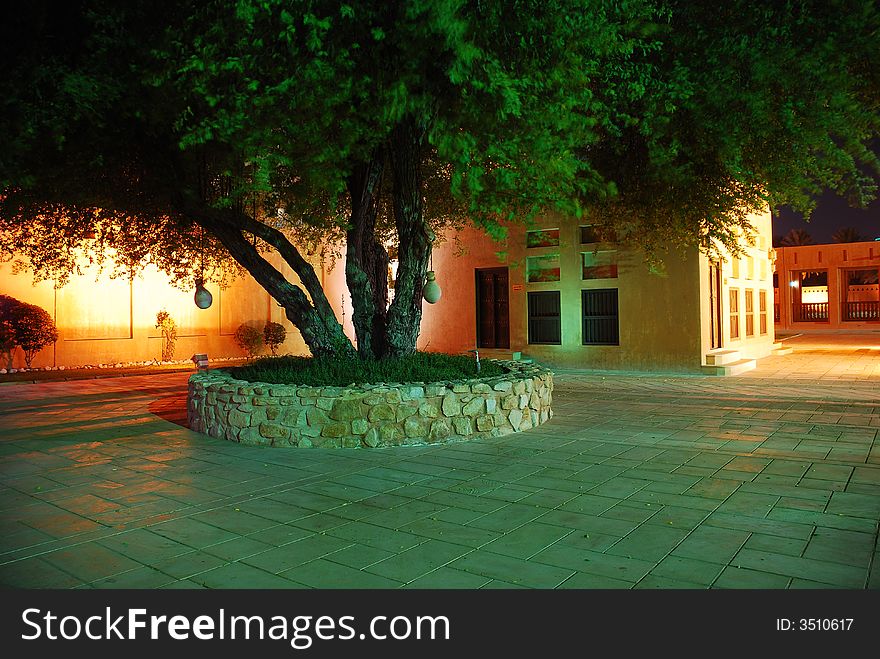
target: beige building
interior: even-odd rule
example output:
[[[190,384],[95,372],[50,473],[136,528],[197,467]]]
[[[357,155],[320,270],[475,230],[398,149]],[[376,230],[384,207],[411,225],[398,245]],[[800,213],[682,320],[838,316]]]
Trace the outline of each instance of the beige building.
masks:
[[[597,240],[590,226],[549,219],[531,230],[514,226],[505,244],[496,243],[474,228],[436,246],[432,260],[443,295],[435,305],[424,304],[419,349],[458,354],[478,347],[482,355],[510,357],[515,352],[556,367],[725,373],[745,371],[774,349],[770,213],[750,218],[757,232],[755,245],[746,245],[744,256],[714,264],[696,250],[666,255],[664,274],[650,273],[641,255]],[[67,366],[152,360],[161,357],[162,339],[155,322],[157,312],[165,308],[179,326],[175,359],[188,359],[193,353],[208,353],[211,358],[242,355],[232,336],[242,322],[261,327],[269,320],[282,323],[289,331],[282,352],[308,354],[299,333],[286,319],[281,308],[248,275],[224,290],[209,285],[215,301],[207,311],[195,307],[192,291],[178,291],[162,274],[150,270],[132,280],[112,279],[87,271],[57,290],[51,281],[34,286],[28,273],[13,274],[9,263],[0,266],[0,292],[43,307],[55,318],[60,339],[37,356],[34,367]],[[349,336],[354,336],[343,264],[315,263],[328,298]],[[20,350],[13,366],[23,366]]]
[[[666,370],[730,374],[747,370],[778,347],[774,342],[770,213],[750,217],[757,234],[753,245],[743,244],[744,255],[715,264],[695,249],[683,254],[672,252],[665,257],[665,273],[650,273],[641,254],[619,249],[615,244],[598,242],[590,226],[546,220],[533,229],[512,228],[506,244],[496,244],[475,230],[466,230],[457,241],[447,241],[434,251],[433,264],[444,295],[436,305],[425,305],[420,348],[453,353],[478,348],[486,355],[509,355],[516,352],[556,367],[639,370]]]
[[[880,241],[863,241],[854,243],[826,244],[777,248],[774,279],[775,295],[775,318],[778,329],[800,331],[823,330],[880,330],[880,292],[877,287],[880,276]]]

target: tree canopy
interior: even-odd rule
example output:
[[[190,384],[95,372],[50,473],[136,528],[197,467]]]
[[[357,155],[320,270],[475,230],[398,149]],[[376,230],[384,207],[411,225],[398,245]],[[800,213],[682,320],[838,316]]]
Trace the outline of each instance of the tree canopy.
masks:
[[[22,258],[38,275],[63,281],[83,246],[99,261],[109,252],[126,275],[151,262],[184,283],[218,276],[229,257],[248,271],[283,307],[315,355],[352,351],[302,247],[340,239],[346,246],[346,279],[352,295],[358,353],[368,358],[414,351],[421,315],[421,290],[432,244],[441,227],[471,222],[500,237],[506,225],[550,211],[607,225],[623,241],[656,252],[670,245],[733,246],[751,211],[785,203],[808,213],[814,194],[828,187],[860,204],[875,194],[879,162],[868,146],[880,133],[880,11],[872,0],[793,1],[764,4],[737,0],[718,7],[681,0],[420,0],[344,2],[325,0],[200,0],[192,3],[77,0],[62,7],[34,2],[4,24],[3,46],[9,67],[0,83],[0,131],[8,140],[0,158],[0,252]],[[387,244],[394,243],[399,261],[394,301],[387,306]],[[265,257],[273,249],[299,278],[291,283]]]

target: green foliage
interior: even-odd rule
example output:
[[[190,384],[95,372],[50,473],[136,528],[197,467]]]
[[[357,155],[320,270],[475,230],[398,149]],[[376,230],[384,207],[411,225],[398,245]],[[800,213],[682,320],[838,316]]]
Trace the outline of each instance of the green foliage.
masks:
[[[248,359],[252,359],[259,351],[263,344],[264,339],[263,334],[258,328],[247,324],[241,324],[234,333],[234,339],[236,343],[246,354]]]
[[[481,373],[477,375],[474,360],[467,356],[438,353],[417,352],[405,357],[376,360],[327,358],[293,357],[286,356],[275,359],[263,359],[246,366],[228,369],[236,378],[277,384],[298,384],[318,386],[342,386],[353,384],[423,382],[438,382],[500,375],[505,372],[498,364],[487,360],[481,361]]]
[[[270,350],[272,356],[276,356],[278,348],[286,339],[287,333],[284,326],[276,322],[268,321],[263,329],[263,339],[265,344]]]
[[[156,328],[161,330],[162,344],[162,361],[171,361],[174,356],[175,346],[177,335],[176,323],[169,313],[163,309],[158,312],[156,318]]]
[[[374,157],[392,161],[402,154],[393,137],[400,126],[414,126],[421,160],[424,215],[413,213],[410,222],[428,221],[432,231],[473,222],[501,240],[506,224],[557,211],[565,221],[589,221],[614,231],[620,242],[659,257],[671,245],[732,249],[750,229],[748,213],[784,204],[809,213],[816,193],[828,187],[860,205],[875,195],[880,162],[869,147],[880,133],[880,8],[874,0],[697,3],[690,0],[522,0],[500,3],[471,0],[399,0],[368,0],[346,4],[333,0],[215,0],[108,3],[104,0],[85,0],[59,8],[37,1],[5,17],[0,42],[7,65],[0,80],[0,134],[7,136],[0,158],[0,255],[15,255],[40,276],[63,282],[82,254],[106,264],[113,255],[123,277],[153,263],[185,287],[198,275],[217,280],[230,270],[213,211],[236,211],[299,240],[309,254],[333,252],[350,219],[346,185],[353,171]],[[398,238],[392,215],[397,193],[385,170],[377,233],[381,240]],[[262,253],[270,248],[258,231],[237,228]],[[261,261],[239,259],[252,273]],[[303,318],[302,310],[288,309],[289,318]]]
[[[22,302],[3,294],[0,298],[0,351],[11,354],[17,345],[21,347],[24,354],[26,367],[31,368],[33,358],[38,352],[58,340],[58,333],[53,319],[45,310],[38,306]]]

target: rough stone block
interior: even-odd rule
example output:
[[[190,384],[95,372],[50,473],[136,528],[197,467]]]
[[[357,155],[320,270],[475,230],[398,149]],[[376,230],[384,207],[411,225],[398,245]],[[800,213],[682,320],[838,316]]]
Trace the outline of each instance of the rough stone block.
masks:
[[[375,422],[387,420],[391,421],[395,420],[396,416],[394,408],[385,403],[381,403],[370,408],[368,415],[368,417],[371,422]]]
[[[240,410],[230,410],[228,417],[228,424],[237,428],[247,428],[250,424],[251,414],[239,411]]]
[[[409,417],[404,423],[404,431],[406,436],[411,438],[416,437],[424,438],[428,436],[429,428],[428,421],[420,417]]]
[[[493,390],[491,388],[488,384],[482,383],[476,383],[471,386],[471,391],[475,394],[482,394],[489,393]]]
[[[347,424],[340,422],[330,422],[323,426],[321,432],[321,436],[331,438],[340,438],[348,434],[348,428]]]
[[[364,415],[360,398],[353,397],[336,398],[332,404],[332,408],[329,415],[332,419],[340,421],[351,421],[358,418],[362,418]]]
[[[396,421],[400,422],[418,413],[418,400],[403,402],[396,408]]]
[[[484,398],[473,398],[462,408],[462,414],[466,416],[475,416],[484,412],[485,408]]]
[[[438,441],[447,438],[451,433],[449,425],[446,419],[437,419],[432,422],[429,436],[431,441]]]
[[[481,416],[476,418],[476,425],[479,432],[485,432],[491,430],[494,426],[494,419],[490,416]]]
[[[450,393],[443,397],[442,404],[442,410],[444,415],[448,417],[455,417],[461,414],[461,405],[457,397],[454,394]]]
[[[322,426],[327,423],[329,419],[326,413],[316,407],[311,407],[307,409],[306,414],[309,426],[318,427]]]
[[[493,397],[485,398],[486,410],[488,414],[495,414],[497,407],[497,400]]]
[[[524,415],[522,411],[518,409],[514,409],[509,413],[508,419],[514,430],[518,431]]]
[[[268,420],[272,421],[278,419],[282,410],[279,406],[272,405],[265,407],[265,412]]]
[[[362,435],[368,431],[369,427],[369,422],[365,419],[354,419],[351,423],[352,433],[356,435]]]
[[[374,427],[370,427],[366,433],[362,441],[364,445],[368,447],[373,448],[379,445],[380,440],[378,430]]]
[[[474,433],[474,431],[472,422],[470,418],[462,417],[456,417],[451,419],[455,433],[461,436],[466,437]]]
[[[420,405],[419,410],[419,415],[422,417],[431,418],[435,418],[439,416],[439,410],[436,404],[425,402]]]
[[[512,410],[518,408],[518,396],[514,395],[510,395],[503,398],[501,403],[502,409],[507,410]]]
[[[264,422],[259,425],[259,431],[261,436],[268,439],[287,437],[290,431],[284,426],[274,423]]]
[[[512,383],[508,381],[502,381],[494,384],[493,389],[499,392],[510,392],[512,389]]]
[[[395,425],[390,424],[379,427],[379,435],[381,443],[385,445],[395,445],[403,435],[402,429]]]

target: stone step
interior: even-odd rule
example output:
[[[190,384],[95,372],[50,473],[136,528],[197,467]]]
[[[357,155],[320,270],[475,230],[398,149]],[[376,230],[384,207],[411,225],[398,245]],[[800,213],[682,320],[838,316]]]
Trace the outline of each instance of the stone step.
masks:
[[[781,346],[779,347],[774,347],[771,351],[772,355],[782,356],[790,354],[793,352],[793,348],[786,346]],[[779,345],[778,343],[773,345]]]
[[[755,368],[757,364],[756,359],[742,359],[735,362],[723,365],[707,365],[701,366],[702,372],[708,375],[715,375],[724,376],[737,375],[751,370]]]
[[[710,366],[721,366],[734,363],[740,360],[740,353],[738,350],[722,349],[718,349],[710,352],[706,354],[706,363]]]

